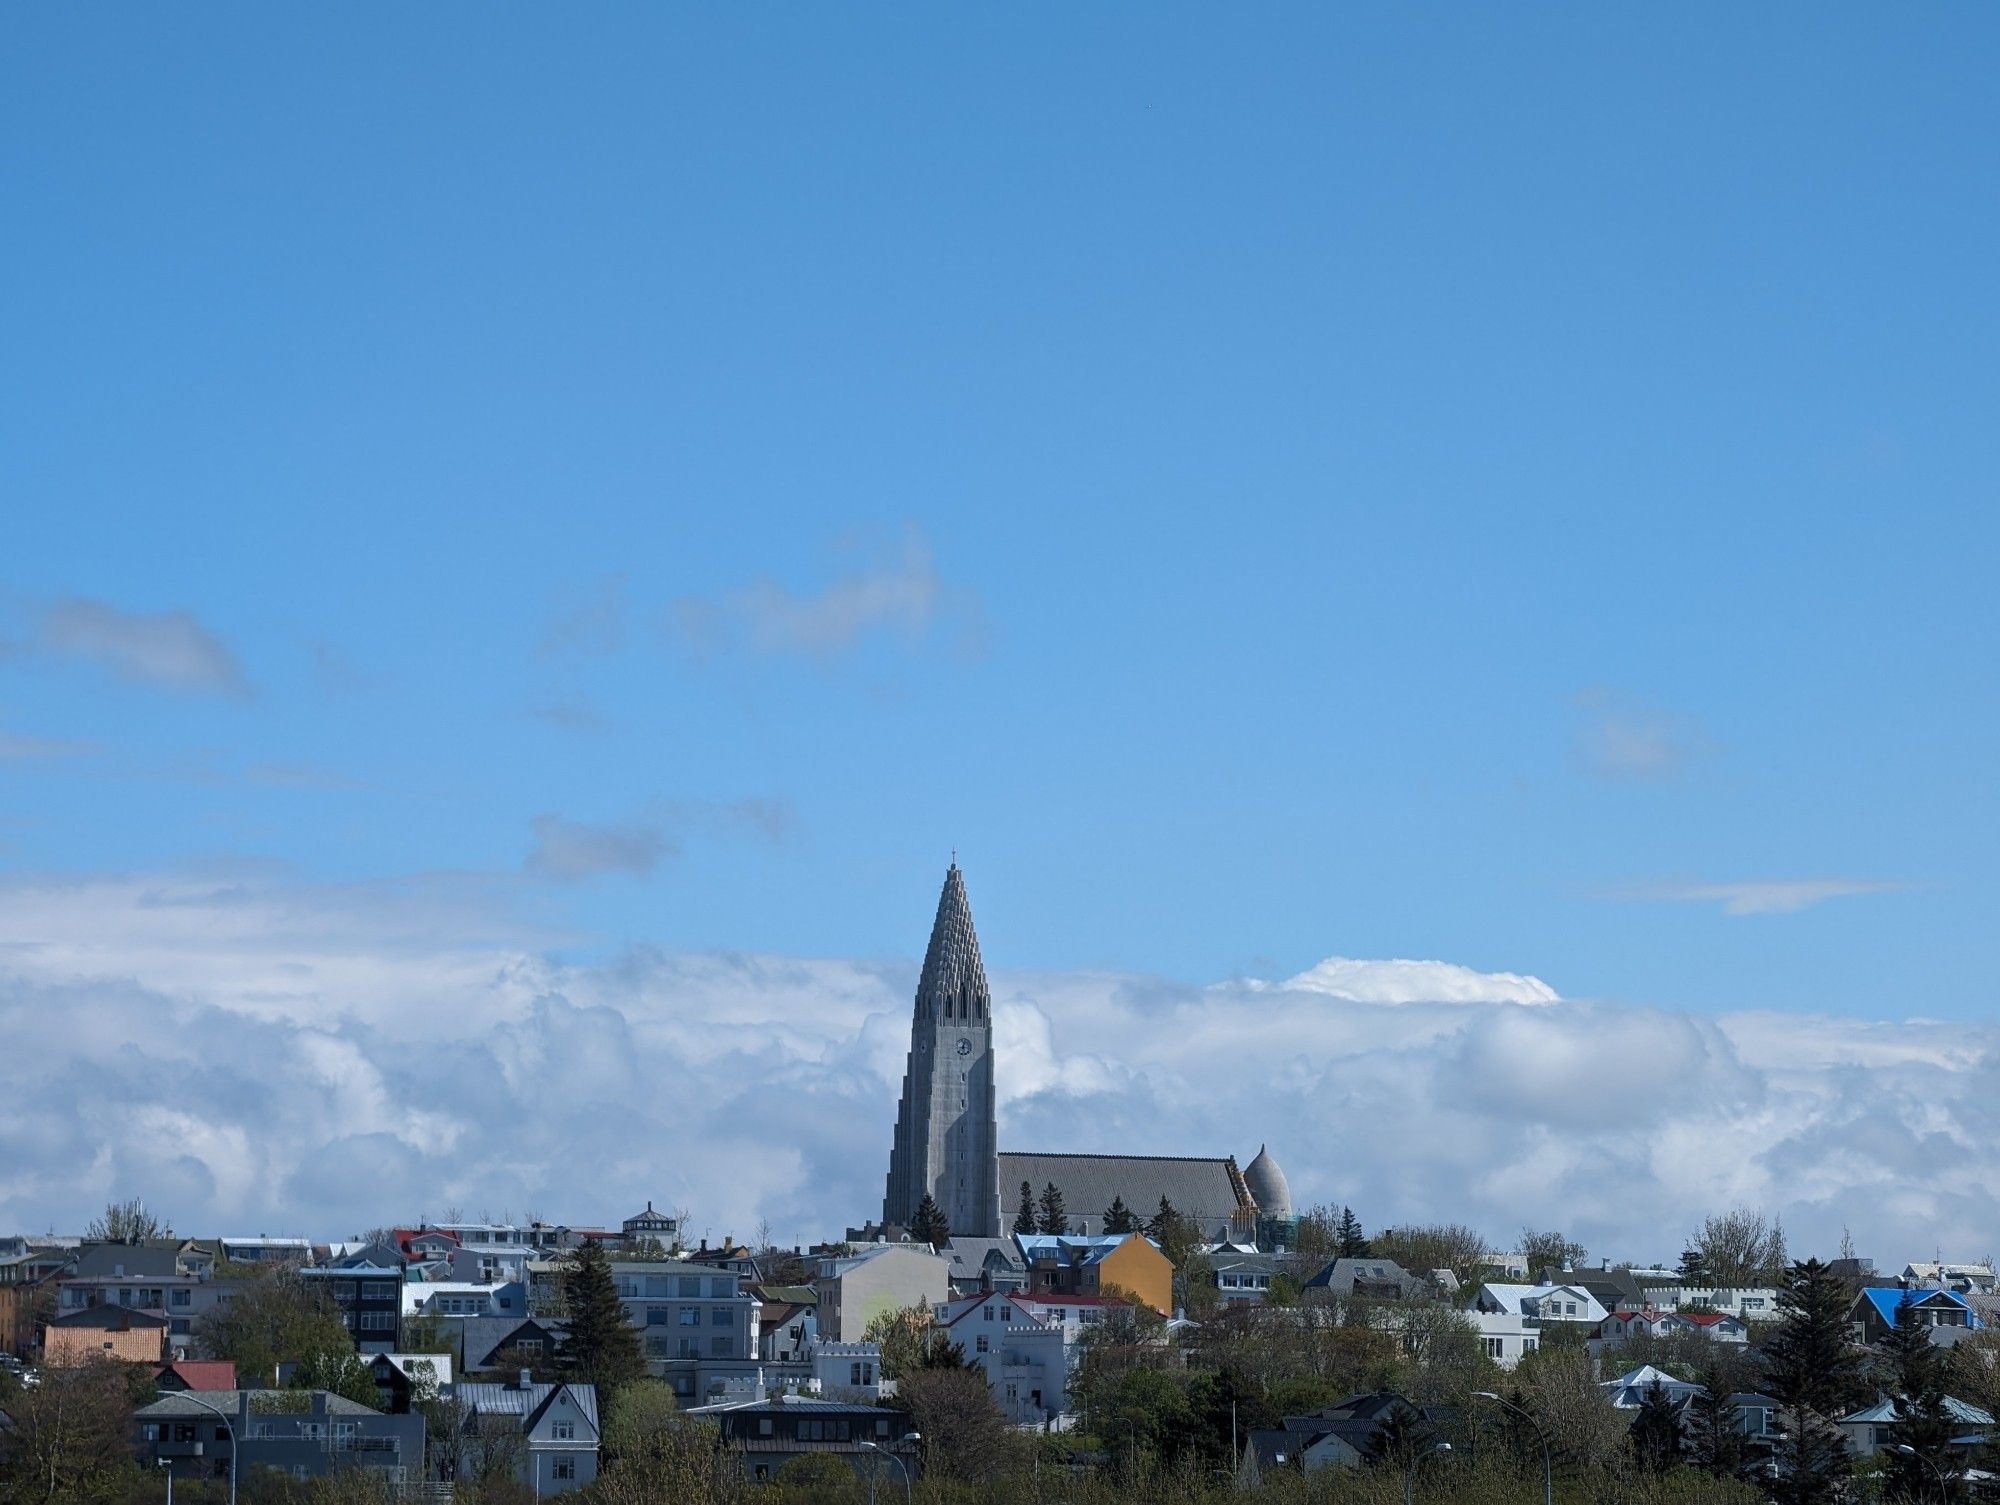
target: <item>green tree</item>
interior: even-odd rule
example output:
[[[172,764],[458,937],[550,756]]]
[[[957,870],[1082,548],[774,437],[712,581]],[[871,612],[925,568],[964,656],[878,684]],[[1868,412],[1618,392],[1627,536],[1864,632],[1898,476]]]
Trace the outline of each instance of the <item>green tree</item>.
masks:
[[[1554,1230],[1540,1231],[1525,1227],[1520,1236],[1521,1250],[1530,1280],[1539,1280],[1544,1271],[1565,1271],[1577,1269],[1587,1257],[1587,1251],[1583,1245]]]
[[[1362,1450],[1365,1461],[1372,1467],[1391,1467],[1400,1471],[1407,1471],[1430,1440],[1430,1430],[1415,1408],[1399,1401],[1385,1412],[1376,1431],[1366,1439]]]
[[[915,1240],[936,1249],[949,1239],[950,1231],[947,1218],[930,1193],[926,1192],[915,1212],[910,1230]]]
[[[1367,1258],[1371,1252],[1371,1247],[1360,1222],[1350,1207],[1343,1205],[1336,1231],[1335,1253],[1342,1258]]]
[[[208,1356],[232,1360],[245,1386],[276,1385],[279,1364],[303,1360],[312,1355],[353,1350],[353,1341],[324,1283],[301,1276],[295,1266],[284,1264],[238,1281],[235,1296],[212,1307],[196,1320],[195,1337]]]
[[[1037,1232],[1046,1235],[1063,1235],[1069,1232],[1069,1223],[1060,1189],[1052,1181],[1046,1183],[1039,1200],[1037,1223]]]
[[[1847,1303],[1842,1285],[1817,1258],[1792,1265],[1779,1296],[1780,1321],[1766,1343],[1765,1390],[1781,1402],[1772,1483],[1774,1496],[1783,1505],[1821,1505],[1837,1498],[1851,1469],[1846,1440],[1835,1422],[1861,1395],[1861,1360],[1848,1342]]]
[[[619,1388],[644,1376],[645,1367],[636,1332],[628,1323],[604,1250],[593,1240],[580,1247],[565,1277],[565,1292],[570,1318],[563,1360],[567,1377],[597,1386],[600,1406],[606,1404]]]
[[[1674,1403],[1662,1382],[1656,1378],[1647,1388],[1632,1424],[1629,1439],[1635,1457],[1641,1467],[1653,1473],[1665,1473],[1680,1461],[1684,1449],[1680,1422]]]
[[[1952,1470],[1951,1445],[1956,1428],[1946,1406],[1945,1364],[1941,1352],[1929,1342],[1929,1327],[1918,1318],[1913,1305],[1907,1302],[1897,1308],[1896,1323],[1882,1345],[1883,1356],[1892,1368],[1896,1390],[1887,1464],[1891,1499],[1918,1503],[1930,1499],[1936,1479],[1949,1478]]]
[[[1034,1195],[1030,1182],[1025,1180],[1021,1183],[1018,1208],[1011,1229],[1016,1235],[1031,1235],[1037,1232],[1038,1225],[1036,1216]]]
[[[1726,1370],[1714,1363],[1700,1375],[1701,1391],[1689,1401],[1686,1418],[1688,1461],[1716,1478],[1729,1479],[1742,1477],[1749,1460],[1748,1440],[1741,1430],[1739,1414],[1729,1398],[1733,1392]]]
[[[372,1408],[381,1408],[380,1390],[375,1381],[371,1365],[350,1347],[344,1346],[307,1353],[298,1363],[288,1381],[289,1388],[300,1390],[325,1390]]]
[[[882,1376],[897,1381],[922,1365],[928,1337],[934,1325],[933,1313],[926,1302],[920,1300],[915,1306],[879,1313],[866,1324],[863,1336],[866,1341],[877,1344],[880,1350]]]
[[[1103,1215],[1103,1231],[1108,1234],[1128,1234],[1138,1231],[1138,1218],[1123,1201],[1122,1196],[1115,1194],[1112,1202]]]

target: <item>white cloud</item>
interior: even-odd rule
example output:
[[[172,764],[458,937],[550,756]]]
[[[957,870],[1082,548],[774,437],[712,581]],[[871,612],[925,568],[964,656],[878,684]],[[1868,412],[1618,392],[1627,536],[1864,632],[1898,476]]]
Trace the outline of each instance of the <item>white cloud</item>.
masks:
[[[1355,1002],[1387,1004],[1424,1003],[1504,1003],[1541,1004],[1559,1001],[1557,992],[1539,978],[1510,972],[1486,973],[1443,961],[1369,960],[1330,957],[1279,986],[1294,990],[1315,992]]]
[[[448,1206],[606,1222],[645,1202],[692,1207],[697,1229],[743,1234],[765,1216],[788,1240],[834,1233],[878,1206],[917,964],[633,949],[600,963],[566,963],[490,889],[462,880],[328,887],[245,869],[219,875],[0,879],[0,1228],[78,1227],[109,1196],[141,1191],[187,1231],[291,1230],[326,1237]],[[1524,1224],[1564,1227],[1603,1255],[1669,1259],[1704,1212],[1744,1202],[1781,1213],[1797,1247],[1832,1251],[1845,1222],[1885,1264],[1934,1247],[1981,1253],[2000,1214],[2000,1174],[1985,1151],[2000,1130],[2000,1029],[1979,1025],[1746,1014],[1717,1018],[1564,1000],[1536,979],[1418,963],[1337,961],[1288,983],[1249,981],[1195,987],[1135,974],[997,970],[994,977],[1003,1141],[1012,1147],[1249,1155],[1268,1141],[1302,1200],[1346,1201],[1373,1227],[1427,1217],[1469,1221],[1497,1238]],[[1908,1178],[1914,1163],[1949,1166],[1947,1176]]]
[[[1736,916],[1797,913],[1831,899],[1895,892],[1907,886],[1900,882],[1832,877],[1663,884],[1618,891],[1610,896],[1627,900],[1712,903],[1719,904],[1727,915]]]
[[[70,596],[53,602],[42,610],[37,629],[38,646],[53,655],[95,663],[124,681],[182,692],[248,697],[252,690],[233,649],[187,611],[132,612],[98,600]]]
[[[923,536],[910,527],[896,544],[878,549],[819,591],[799,591],[767,577],[718,598],[684,597],[672,604],[666,619],[670,634],[698,653],[739,648],[762,655],[791,655],[824,661],[842,657],[871,635],[890,634],[914,643],[929,632],[949,598]]]

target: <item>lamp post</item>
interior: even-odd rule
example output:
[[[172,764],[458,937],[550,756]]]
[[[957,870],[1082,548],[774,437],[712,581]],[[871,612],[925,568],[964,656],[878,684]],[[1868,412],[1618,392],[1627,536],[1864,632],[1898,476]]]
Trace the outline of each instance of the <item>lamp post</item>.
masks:
[[[165,1505],[172,1505],[173,1499],[173,1481],[172,1460],[168,1458],[162,1458],[157,1461],[165,1471],[166,1481],[166,1488]]]
[[[1546,1434],[1538,1420],[1528,1411],[1493,1392],[1472,1392],[1475,1397],[1495,1402],[1525,1419],[1534,1429],[1543,1452],[1545,1471],[1545,1505],[1553,1505],[1553,1482],[1552,1459]]]
[[[1419,1450],[1412,1459],[1406,1478],[1405,1505],[1414,1505],[1414,1491],[1417,1475],[1425,1459],[1435,1455],[1452,1451],[1451,1443],[1444,1441],[1438,1441],[1427,1447]]]
[[[1900,1455],[1916,1459],[1937,1476],[1940,1487],[1940,1498],[1949,1505],[1950,1497],[1949,1481],[1941,1466],[1908,1444],[1892,1444],[1889,1450]]]
[[[231,1418],[216,1405],[202,1399],[192,1390],[181,1392],[183,1398],[209,1411],[221,1420],[230,1440],[230,1476],[228,1505],[236,1505],[239,1453],[238,1439]]]
[[[901,1473],[905,1487],[906,1505],[910,1505],[912,1494],[911,1476],[906,1463],[898,1453],[882,1447],[871,1440],[861,1439],[861,1446],[887,1458],[896,1465]],[[913,1431],[900,1438],[901,1443],[913,1443],[922,1441],[920,1433]],[[870,1495],[871,1505],[874,1498],[874,1478],[871,1470],[870,1481]]]

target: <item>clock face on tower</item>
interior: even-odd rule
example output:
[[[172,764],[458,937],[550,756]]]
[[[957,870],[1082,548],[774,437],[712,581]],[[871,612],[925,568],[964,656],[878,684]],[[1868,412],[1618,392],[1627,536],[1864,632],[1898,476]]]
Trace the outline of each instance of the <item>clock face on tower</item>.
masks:
[[[961,1037],[958,1041],[956,1049],[958,1054],[962,1057],[970,1054],[972,1050],[972,1043],[969,1039]]]

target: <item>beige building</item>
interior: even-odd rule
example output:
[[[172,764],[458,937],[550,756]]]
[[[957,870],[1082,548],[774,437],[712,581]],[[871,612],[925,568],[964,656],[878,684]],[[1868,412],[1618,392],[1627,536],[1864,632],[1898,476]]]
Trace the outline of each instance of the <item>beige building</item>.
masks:
[[[950,1260],[921,1244],[886,1244],[865,1245],[851,1256],[824,1258],[816,1280],[818,1333],[823,1341],[848,1343],[861,1341],[869,1322],[878,1315],[924,1304],[934,1308],[950,1298]]]
[[[62,1314],[49,1321],[43,1329],[43,1361],[50,1367],[74,1367],[102,1357],[155,1366],[167,1358],[168,1319],[154,1314],[107,1304]]]

